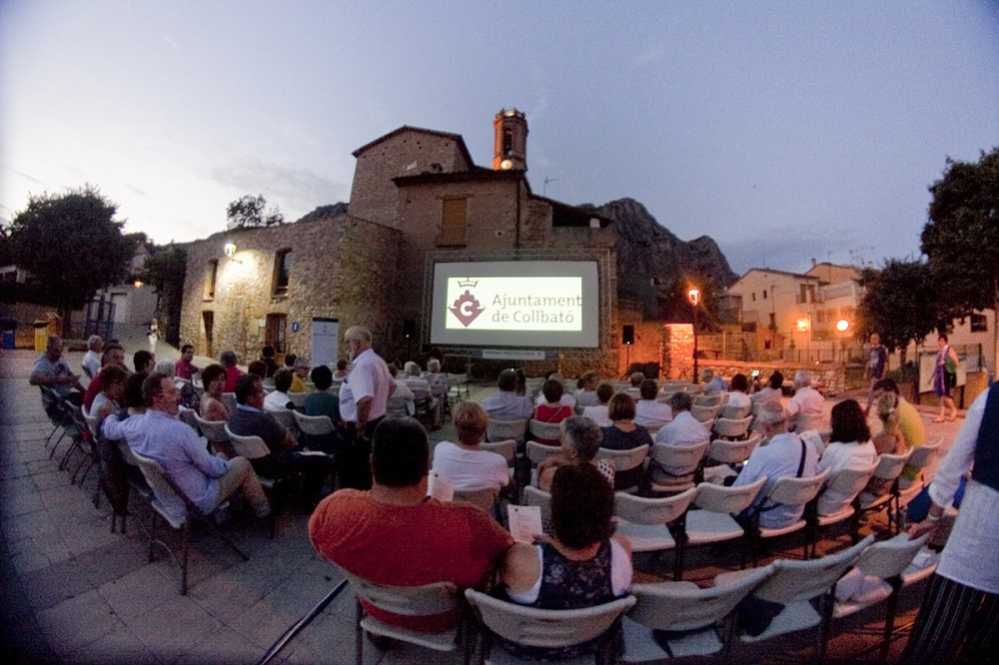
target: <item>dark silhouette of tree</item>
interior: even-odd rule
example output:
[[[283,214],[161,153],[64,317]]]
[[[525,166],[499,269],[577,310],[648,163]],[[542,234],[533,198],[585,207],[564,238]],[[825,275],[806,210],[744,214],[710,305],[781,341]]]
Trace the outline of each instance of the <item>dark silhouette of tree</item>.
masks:
[[[160,327],[165,330],[167,342],[179,347],[179,330],[184,284],[186,273],[187,252],[183,249],[172,245],[165,247],[153,247],[140,275],[143,281],[155,288],[160,300],[158,309],[164,314],[159,322]]]
[[[246,195],[230,203],[227,208],[227,229],[229,230],[279,225],[284,223],[284,218],[282,214],[277,208],[273,207],[266,212],[267,201],[262,195],[255,196]]]
[[[17,266],[30,272],[37,293],[41,299],[57,307],[63,319],[63,332],[71,330],[71,312],[86,305],[97,290],[123,281],[129,274],[130,263],[143,234],[123,234],[124,222],[115,220],[118,205],[105,198],[96,187],[88,185],[80,189],[58,195],[45,193],[39,196],[30,196],[27,208],[16,214],[10,225],[9,236],[11,258]]]
[[[930,268],[940,294],[941,308],[949,318],[966,316],[974,310],[992,309],[999,312],[999,146],[988,153],[982,152],[978,163],[952,161],[949,157],[943,176],[930,187],[933,198],[929,210],[929,219],[922,232],[922,249],[928,258]],[[999,344],[999,326],[993,326],[994,341]],[[994,347],[997,352],[993,362],[999,362],[999,347]]]
[[[878,333],[882,343],[892,352],[899,349],[901,365],[905,364],[909,341],[919,343],[938,326],[938,300],[929,266],[925,261],[887,259],[882,269],[864,268],[858,281],[865,291],[858,308],[861,322],[856,335],[861,339],[867,339],[871,333]]]

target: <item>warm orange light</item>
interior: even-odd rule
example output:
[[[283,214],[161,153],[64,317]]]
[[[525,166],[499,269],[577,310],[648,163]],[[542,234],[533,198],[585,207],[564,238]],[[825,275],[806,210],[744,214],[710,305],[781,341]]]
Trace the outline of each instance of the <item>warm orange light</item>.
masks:
[[[842,319],[836,322],[836,329],[840,332],[846,332],[849,327],[849,323],[846,319]]]
[[[700,291],[695,287],[693,287],[688,290],[688,300],[694,307],[698,306],[700,299]]]
[[[140,289],[143,285],[142,281],[138,279],[137,278],[134,282],[134,286],[136,289]]]
[[[797,328],[799,332],[807,332],[810,328],[810,319],[807,317],[802,317],[797,320]]]

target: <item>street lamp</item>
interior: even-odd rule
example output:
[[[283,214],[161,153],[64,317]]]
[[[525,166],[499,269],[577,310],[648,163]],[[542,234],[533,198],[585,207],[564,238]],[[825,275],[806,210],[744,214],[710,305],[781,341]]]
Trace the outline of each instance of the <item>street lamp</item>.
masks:
[[[841,362],[845,360],[845,334],[849,327],[849,321],[845,319],[839,319],[835,325],[836,329],[841,335]]]
[[[687,294],[690,303],[692,307],[692,325],[694,341],[693,358],[694,367],[693,370],[693,383],[697,384],[699,381],[698,354],[697,317],[697,308],[699,304],[701,293],[696,287],[690,287]]]
[[[224,246],[224,252],[227,257],[231,259],[236,254],[237,248],[236,244],[230,240]]]

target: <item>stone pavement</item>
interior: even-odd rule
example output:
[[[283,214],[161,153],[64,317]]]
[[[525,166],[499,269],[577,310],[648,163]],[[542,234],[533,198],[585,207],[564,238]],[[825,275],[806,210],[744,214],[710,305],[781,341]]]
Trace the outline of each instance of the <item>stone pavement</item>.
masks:
[[[26,381],[36,354],[26,349],[0,354],[0,590],[0,654],[5,662],[108,663],[256,663],[276,640],[343,579],[336,567],[317,558],[306,537],[307,515],[286,512],[279,516],[277,535],[272,542],[260,527],[223,526],[250,559],[243,562],[208,533],[198,531],[192,539],[189,596],[179,595],[179,568],[162,553],[153,564],[148,562],[147,509],[134,499],[126,533],[110,533],[110,507],[102,496],[99,509],[91,503],[97,471],[91,472],[82,486],[70,484],[70,472],[58,470],[58,457],[68,444],[63,442],[53,462],[44,441],[52,428],[41,407],[38,391]],[[349,593],[343,593],[271,662],[282,663],[352,663],[354,605]],[[853,661],[857,652],[876,643],[864,629],[877,629],[883,610],[878,608],[837,626],[830,653],[832,660]],[[811,636],[807,633],[749,650],[739,648],[739,662],[792,662],[808,656]],[[458,663],[457,655],[431,654],[404,645],[383,654],[367,645],[365,663]],[[903,596],[900,623],[911,621],[923,587],[913,587]],[[931,426],[931,435],[943,434],[948,446],[961,423]],[[176,351],[161,343],[157,351],[161,358],[175,357]],[[715,572],[710,566],[689,576],[703,580]],[[453,434],[450,426],[432,435],[436,442]],[[69,354],[70,366],[78,367],[82,353]],[[896,656],[905,640],[896,640],[892,651]]]

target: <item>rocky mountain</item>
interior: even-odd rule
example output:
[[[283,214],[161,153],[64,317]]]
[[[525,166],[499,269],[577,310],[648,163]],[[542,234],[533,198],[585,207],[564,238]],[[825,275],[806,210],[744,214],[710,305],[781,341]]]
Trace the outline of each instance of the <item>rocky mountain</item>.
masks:
[[[701,286],[707,291],[717,293],[738,279],[714,240],[706,235],[687,242],[682,240],[658,222],[640,202],[630,198],[624,198],[606,203],[600,206],[586,206],[615,221],[618,234],[617,242],[619,293],[620,298],[640,304],[644,315],[649,318],[659,318],[686,290],[687,279],[691,278],[708,281]]]

